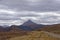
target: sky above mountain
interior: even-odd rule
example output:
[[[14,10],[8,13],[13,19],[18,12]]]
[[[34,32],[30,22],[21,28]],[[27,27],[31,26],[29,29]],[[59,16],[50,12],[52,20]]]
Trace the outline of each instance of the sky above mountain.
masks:
[[[16,24],[19,25],[23,23],[28,20],[31,20],[36,23],[41,24],[53,24],[60,23],[60,0],[0,0],[0,25],[12,25]]]

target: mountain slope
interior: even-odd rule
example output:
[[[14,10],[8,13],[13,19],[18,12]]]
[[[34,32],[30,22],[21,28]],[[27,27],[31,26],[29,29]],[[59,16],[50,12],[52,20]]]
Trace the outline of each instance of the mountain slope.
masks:
[[[7,31],[11,31],[14,30],[12,31],[17,30],[21,30],[19,31],[23,30],[26,31],[30,31],[38,29],[43,27],[45,26],[41,24],[37,24],[33,22],[30,20],[27,21],[21,25],[16,26],[18,25],[12,25],[9,27],[4,27],[6,28],[0,27],[0,30]]]
[[[43,28],[41,29],[37,29],[39,30],[51,32],[55,33],[60,34],[60,24],[57,24],[53,25],[47,25]]]
[[[45,26],[41,24],[37,24],[33,22],[30,20],[28,20],[28,21],[19,26],[19,28],[20,28],[24,30],[36,30],[36,29],[44,27]]]

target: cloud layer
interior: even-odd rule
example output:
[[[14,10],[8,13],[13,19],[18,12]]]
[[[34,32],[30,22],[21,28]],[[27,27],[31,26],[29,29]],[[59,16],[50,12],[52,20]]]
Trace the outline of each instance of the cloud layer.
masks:
[[[58,0],[1,0],[0,3],[2,5],[9,6],[5,8],[9,8],[12,9],[19,11],[17,10],[22,11],[28,11],[26,10],[33,11],[40,11],[38,12],[43,11],[41,12],[46,11],[60,11],[60,1]]]
[[[12,25],[16,24],[19,25],[30,19],[31,20],[34,22],[38,23],[39,24],[53,24],[60,23],[59,19],[60,21],[60,1],[58,0],[0,0],[0,25]]]

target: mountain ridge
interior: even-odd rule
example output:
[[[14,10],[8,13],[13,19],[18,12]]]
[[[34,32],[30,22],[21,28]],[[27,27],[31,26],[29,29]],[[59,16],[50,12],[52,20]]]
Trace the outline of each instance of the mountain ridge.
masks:
[[[8,27],[5,28],[5,27],[0,26],[0,31],[9,31],[14,29],[15,30],[22,30],[27,31],[40,30],[46,30],[49,31],[47,29],[51,28],[49,29],[56,27],[57,29],[60,28],[56,26],[60,26],[60,24],[48,25],[37,24],[33,22],[30,20],[27,21],[21,25],[12,25]]]

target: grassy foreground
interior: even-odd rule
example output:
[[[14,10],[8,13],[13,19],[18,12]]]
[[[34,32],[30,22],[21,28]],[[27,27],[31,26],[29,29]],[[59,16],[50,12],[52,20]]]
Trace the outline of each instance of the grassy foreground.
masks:
[[[59,38],[57,38],[50,36],[47,34],[41,31],[33,31],[30,33],[28,33],[29,35],[22,36],[9,39],[10,40],[60,40]]]
[[[25,32],[0,32],[0,40],[9,40],[10,38],[14,38],[15,37],[27,35],[27,33]]]

